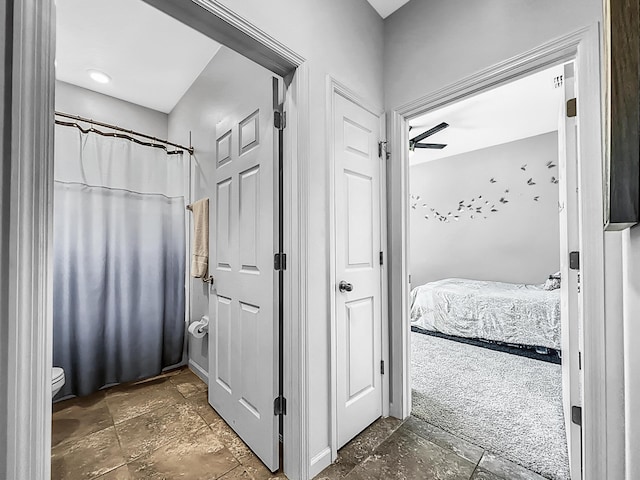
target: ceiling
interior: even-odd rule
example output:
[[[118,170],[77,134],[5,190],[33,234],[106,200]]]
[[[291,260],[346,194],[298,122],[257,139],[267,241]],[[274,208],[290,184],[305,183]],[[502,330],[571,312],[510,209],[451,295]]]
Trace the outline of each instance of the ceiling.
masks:
[[[56,79],[163,112],[169,113],[220,48],[220,44],[139,0],[57,0]],[[98,84],[87,75],[90,68],[109,74],[112,80],[106,84]]]
[[[485,92],[426,114],[409,122],[412,129],[409,137],[414,137],[442,122],[449,123],[449,127],[422,140],[427,143],[444,143],[448,146],[441,150],[417,149],[410,154],[410,165],[426,162],[554,131],[558,130],[558,123],[563,97],[563,88],[555,88],[554,78],[562,74],[563,66],[559,65]]]
[[[373,7],[383,19],[390,15],[410,0],[367,0]]]

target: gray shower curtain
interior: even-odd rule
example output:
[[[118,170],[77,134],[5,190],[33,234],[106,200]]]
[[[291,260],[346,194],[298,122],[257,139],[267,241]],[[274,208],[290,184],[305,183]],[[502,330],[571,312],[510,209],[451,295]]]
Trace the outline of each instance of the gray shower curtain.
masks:
[[[53,283],[54,365],[64,368],[66,383],[59,396],[90,394],[104,386],[158,375],[164,367],[181,363],[185,329],[185,195],[176,195],[183,187],[183,179],[162,175],[179,172],[184,165],[175,165],[173,172],[156,163],[158,171],[148,172],[152,161],[178,162],[182,160],[168,158],[164,152],[146,152],[151,148],[133,145],[125,140],[58,132],[56,140],[65,143],[55,150],[67,157],[56,158],[57,177],[54,193],[54,279]],[[124,156],[113,163],[113,156]],[[121,161],[135,163],[125,166]]]

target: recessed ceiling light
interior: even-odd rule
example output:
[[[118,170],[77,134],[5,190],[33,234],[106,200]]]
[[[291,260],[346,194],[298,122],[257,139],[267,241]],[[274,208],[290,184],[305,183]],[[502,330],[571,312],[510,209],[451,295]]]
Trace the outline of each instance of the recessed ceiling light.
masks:
[[[109,83],[111,81],[111,77],[105,73],[97,70],[88,70],[89,75],[92,79],[98,83],[105,84]]]

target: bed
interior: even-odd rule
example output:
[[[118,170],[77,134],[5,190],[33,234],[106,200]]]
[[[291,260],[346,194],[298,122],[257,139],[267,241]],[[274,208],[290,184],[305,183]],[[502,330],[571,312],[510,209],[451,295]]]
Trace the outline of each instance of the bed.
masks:
[[[551,348],[559,351],[561,347],[560,289],[545,290],[542,285],[527,285],[453,278],[449,278],[425,284],[414,288],[411,293],[411,324],[425,330],[452,336],[470,338],[516,345]]]

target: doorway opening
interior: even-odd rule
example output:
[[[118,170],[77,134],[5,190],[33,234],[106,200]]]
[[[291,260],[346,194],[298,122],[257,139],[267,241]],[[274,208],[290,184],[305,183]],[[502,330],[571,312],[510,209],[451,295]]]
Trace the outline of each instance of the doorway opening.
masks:
[[[575,192],[567,198],[567,186],[576,182],[576,136],[566,131],[576,125],[565,113],[566,101],[573,97],[573,63],[552,66],[410,119],[409,124],[409,255],[412,416],[411,422],[416,432],[456,445],[457,453],[471,466],[499,475],[508,472],[516,479],[536,474],[548,479],[570,479],[570,466],[565,429],[570,428],[572,388],[580,389],[579,372],[569,372],[571,358],[578,355],[579,347],[569,342],[577,337],[579,317],[569,291],[575,287],[564,250],[567,238],[578,235],[571,221],[567,227],[567,209],[578,207]],[[572,452],[578,463],[573,465],[579,472],[580,442],[577,436],[577,449]]]
[[[411,413],[411,343],[409,265],[409,159],[410,121],[427,113],[474,96],[555,65],[570,63],[574,68],[574,73],[564,72],[565,87],[570,76],[574,78],[574,92],[565,91],[568,99],[572,93],[579,104],[578,115],[566,117],[564,132],[568,138],[575,137],[574,141],[559,142],[561,146],[573,145],[577,149],[564,151],[560,158],[572,159],[563,167],[576,181],[560,189],[562,209],[560,222],[562,267],[561,299],[578,307],[566,309],[570,315],[578,314],[578,322],[568,321],[570,328],[580,327],[577,335],[569,337],[571,344],[563,349],[563,376],[569,375],[570,392],[563,388],[563,405],[572,478],[596,479],[605,477],[606,464],[601,453],[607,445],[605,392],[600,379],[605,376],[604,309],[603,175],[600,160],[602,156],[602,134],[600,116],[600,86],[598,28],[594,25],[557,39],[487,68],[406,104],[394,108],[390,113],[390,149],[388,202],[390,212],[388,217],[389,249],[395,253],[390,259],[389,289],[391,378],[391,415],[407,419]],[[565,295],[564,290],[569,283],[572,296]],[[576,269],[568,269],[570,256]],[[568,320],[567,315],[561,315],[562,322]]]
[[[274,268],[274,256],[283,252],[283,122],[285,87],[282,77],[142,1],[100,4],[67,0],[57,4],[56,113],[54,170],[53,375],[56,403],[53,418],[52,478],[74,478],[132,474],[144,470],[170,479],[184,474],[184,464],[192,464],[194,479],[203,473],[219,476],[238,468],[238,473],[281,470],[283,423],[283,266]]]

